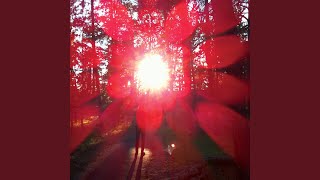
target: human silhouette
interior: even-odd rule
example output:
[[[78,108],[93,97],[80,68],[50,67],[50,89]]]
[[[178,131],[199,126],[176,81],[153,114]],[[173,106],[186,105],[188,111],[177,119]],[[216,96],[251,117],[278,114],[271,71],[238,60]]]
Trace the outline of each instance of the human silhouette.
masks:
[[[135,151],[135,155],[137,155],[139,150],[139,142],[141,138],[141,156],[144,156],[145,154],[144,150],[145,140],[145,134],[143,130],[139,127],[137,123],[136,124],[136,138]]]
[[[141,138],[141,152],[140,159],[138,167],[136,171],[136,179],[139,180],[141,176],[142,160],[143,156],[145,155],[144,148],[145,140],[145,136],[144,132],[138,125],[136,121],[135,122],[136,135],[135,152],[135,156],[130,168],[127,176],[127,180],[131,180],[134,171],[137,158],[139,149],[139,142]]]

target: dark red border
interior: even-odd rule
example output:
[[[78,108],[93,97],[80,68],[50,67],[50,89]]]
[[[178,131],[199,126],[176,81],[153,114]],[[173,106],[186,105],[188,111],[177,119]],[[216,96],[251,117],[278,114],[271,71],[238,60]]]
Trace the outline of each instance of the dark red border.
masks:
[[[319,60],[319,29],[311,25],[318,21],[316,17],[312,12],[317,12],[318,6],[314,4],[310,4],[310,1],[295,3],[292,1],[285,1],[269,0],[267,1],[251,1],[250,16],[251,14],[251,37],[250,41],[251,57],[251,139],[251,179],[257,180],[284,179],[320,179],[319,168],[319,147],[316,132],[319,132],[319,125],[313,122],[320,122],[319,113],[319,87],[313,87],[319,83],[318,66],[315,62]]]
[[[8,179],[57,180],[70,179],[69,174],[69,156],[68,152],[69,138],[68,125],[69,127],[69,90],[68,92],[69,78],[68,68],[69,66],[69,1],[38,1],[6,1],[1,6],[1,45],[1,89],[1,142],[1,168],[0,179]]]

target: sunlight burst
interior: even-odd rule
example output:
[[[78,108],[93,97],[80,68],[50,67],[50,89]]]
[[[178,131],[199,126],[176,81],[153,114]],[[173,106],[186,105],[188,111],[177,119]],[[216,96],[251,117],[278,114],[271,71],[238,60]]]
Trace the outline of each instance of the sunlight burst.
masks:
[[[136,75],[138,87],[138,89],[143,91],[145,92],[152,91],[150,92],[159,91],[164,89],[168,86],[169,76],[169,72],[168,65],[163,61],[161,56],[156,54],[147,54],[141,61],[137,66]]]

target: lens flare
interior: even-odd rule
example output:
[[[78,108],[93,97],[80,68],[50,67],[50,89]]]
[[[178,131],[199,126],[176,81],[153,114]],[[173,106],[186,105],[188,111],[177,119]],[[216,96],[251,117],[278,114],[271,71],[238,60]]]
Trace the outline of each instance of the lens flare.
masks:
[[[168,65],[163,61],[161,56],[156,54],[147,54],[141,61],[137,66],[136,72],[135,74],[137,82],[138,89],[143,92],[149,92],[160,91],[164,89],[168,86],[169,76],[169,72]]]

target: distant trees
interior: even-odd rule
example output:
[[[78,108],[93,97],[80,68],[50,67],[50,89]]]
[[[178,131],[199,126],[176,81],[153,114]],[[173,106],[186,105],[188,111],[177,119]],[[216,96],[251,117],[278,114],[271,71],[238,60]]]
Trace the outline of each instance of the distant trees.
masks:
[[[171,70],[171,81],[168,91],[174,92],[183,99],[189,102],[190,108],[186,107],[188,113],[194,114],[199,120],[200,126],[204,126],[204,119],[220,119],[212,124],[206,124],[206,132],[227,152],[240,161],[242,165],[247,166],[248,157],[245,153],[250,151],[247,146],[248,136],[247,122],[249,117],[249,51],[248,42],[250,33],[248,12],[249,0],[243,0],[117,0],[70,0],[70,39],[71,43],[70,52],[70,86],[71,110],[73,114],[78,108],[84,106],[93,99],[98,98],[99,105],[105,107],[115,99],[108,91],[107,86],[115,86],[122,91],[135,86],[131,77],[113,84],[109,82],[110,78],[117,75],[122,79],[129,74],[134,75],[130,67],[130,61],[138,61],[145,52],[156,52],[162,55],[169,62]],[[220,134],[223,138],[211,132],[217,126],[228,127],[226,131]],[[215,107],[219,112],[215,111],[209,116],[199,113],[202,107],[210,112],[209,107]],[[73,115],[70,121],[79,121]],[[240,149],[234,151],[229,148],[236,147]],[[89,116],[94,111],[90,110]],[[236,138],[237,134],[243,134]],[[230,115],[225,115],[222,111]]]

